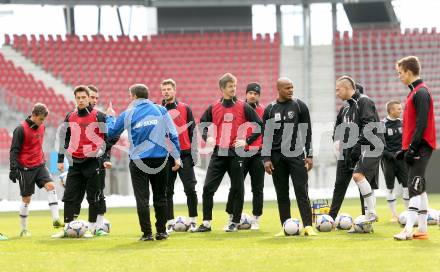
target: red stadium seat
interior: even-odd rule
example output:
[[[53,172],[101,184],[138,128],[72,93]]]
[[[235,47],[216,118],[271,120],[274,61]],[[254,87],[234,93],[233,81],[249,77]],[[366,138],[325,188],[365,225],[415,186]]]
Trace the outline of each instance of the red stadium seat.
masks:
[[[335,77],[345,74],[354,76],[356,80],[362,83],[365,87],[366,94],[373,98],[376,102],[381,117],[386,117],[385,103],[391,99],[401,98],[403,100],[407,92],[406,88],[401,84],[397,77],[395,70],[395,63],[398,59],[407,55],[418,55],[422,62],[424,78],[430,86],[434,97],[440,95],[440,81],[437,79],[439,66],[436,60],[440,59],[440,36],[435,28],[429,30],[425,28],[421,32],[417,29],[406,29],[402,34],[399,28],[394,28],[390,29],[370,29],[354,30],[352,37],[351,39],[348,32],[344,32],[342,40],[340,40],[340,33],[335,33],[334,42],[334,49]]]

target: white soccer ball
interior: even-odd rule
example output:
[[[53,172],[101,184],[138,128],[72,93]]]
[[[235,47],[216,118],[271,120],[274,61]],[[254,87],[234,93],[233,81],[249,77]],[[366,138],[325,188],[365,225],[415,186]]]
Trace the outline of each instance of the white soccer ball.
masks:
[[[336,228],[340,229],[341,230],[349,230],[353,225],[353,219],[350,214],[345,213],[341,213],[336,217],[335,224]]]
[[[319,216],[318,215],[316,222],[316,229],[321,232],[329,232],[334,228],[335,224],[334,220],[333,219],[330,215],[324,214]]]
[[[408,215],[408,211],[407,210],[400,213],[400,214],[398,218],[398,222],[403,228],[406,224]],[[418,222],[417,217],[414,223],[414,226],[418,226]]]
[[[190,223],[189,225],[189,220],[187,217],[183,216],[177,216],[175,219],[175,223],[173,229],[174,227],[174,231],[179,232],[185,232],[189,229]]]
[[[398,222],[401,226],[405,226],[407,221],[408,213],[408,211],[404,211],[400,213],[398,217]]]
[[[437,210],[429,208],[428,211],[428,216],[427,221],[428,225],[436,225],[439,220],[439,212]]]
[[[243,213],[241,216],[240,223],[238,226],[238,229],[243,230],[247,230],[251,228],[251,223],[252,217],[247,214]]]
[[[111,229],[111,223],[109,222],[110,221],[104,218],[103,223],[103,229],[105,232],[110,233]]]
[[[70,223],[65,226],[65,230],[68,237],[71,238],[79,238],[83,237],[87,229],[87,224],[86,224],[82,221],[71,221]]]
[[[288,218],[283,224],[283,229],[286,236],[299,235],[301,232],[302,228],[301,224],[299,220],[294,218]]]
[[[373,231],[372,224],[369,222],[368,221],[365,215],[359,215],[354,221],[354,227],[356,232],[359,233],[370,233]]]

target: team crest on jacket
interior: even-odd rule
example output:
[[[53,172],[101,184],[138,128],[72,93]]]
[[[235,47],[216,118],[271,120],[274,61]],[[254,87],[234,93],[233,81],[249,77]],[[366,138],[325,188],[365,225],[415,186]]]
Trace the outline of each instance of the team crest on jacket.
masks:
[[[226,113],[224,116],[224,121],[227,122],[232,122],[234,118],[233,119],[233,114],[231,113]]]
[[[289,119],[293,119],[294,115],[294,112],[292,111],[288,111],[287,115]]]

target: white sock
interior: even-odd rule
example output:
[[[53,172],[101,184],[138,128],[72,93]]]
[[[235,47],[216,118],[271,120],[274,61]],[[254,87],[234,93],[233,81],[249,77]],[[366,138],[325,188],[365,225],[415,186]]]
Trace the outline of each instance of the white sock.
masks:
[[[211,227],[211,220],[203,220],[203,225],[208,228]]]
[[[427,232],[427,221],[428,213],[427,215],[428,205],[428,197],[426,192],[425,192],[420,195],[420,203],[418,217],[418,228],[420,232]]]
[[[96,227],[97,229],[105,227],[104,226],[104,214],[99,214],[98,216],[97,214]]]
[[[167,221],[167,225],[174,225],[175,223],[175,221],[176,220],[172,219]]]
[[[52,220],[55,221],[60,219],[59,216],[58,202],[57,195],[55,190],[54,190],[46,192],[48,193],[48,200],[51,213],[52,217]]]
[[[189,217],[189,222],[192,223],[197,223],[197,217]]]
[[[232,222],[233,218],[233,214],[228,214],[228,218],[229,222]]]
[[[403,187],[402,190],[403,188],[402,196],[405,208],[406,209],[408,209],[409,203],[409,191],[407,187]]]
[[[415,196],[411,198],[410,198],[409,202],[408,215],[406,224],[404,230],[408,233],[412,233],[413,227],[417,219],[417,214],[419,209],[420,203],[420,196]]]
[[[88,222],[88,229],[93,232],[94,231],[96,227],[96,223],[90,222]]]
[[[372,189],[373,203],[373,207],[376,207],[376,200],[375,191],[376,190]]]
[[[363,197],[369,213],[374,213],[375,215],[375,200],[374,191],[372,190],[370,185],[366,179],[361,180],[363,181],[357,182],[357,186],[358,186],[361,193]]]
[[[29,213],[29,204],[22,202],[21,204],[19,213],[20,217],[21,229],[23,230],[27,230],[27,221]]]
[[[254,214],[253,219],[255,222],[259,222],[260,216],[255,216]]]
[[[394,217],[398,216],[397,215],[396,206],[396,200],[395,196],[393,192],[393,189],[387,189],[386,196],[387,201],[393,216]]]

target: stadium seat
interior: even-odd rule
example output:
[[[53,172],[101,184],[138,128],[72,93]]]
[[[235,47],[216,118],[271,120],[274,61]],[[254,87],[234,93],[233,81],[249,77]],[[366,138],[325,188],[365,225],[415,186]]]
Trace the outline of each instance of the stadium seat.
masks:
[[[438,70],[439,66],[437,61],[440,57],[440,35],[434,27],[430,31],[426,28],[421,31],[417,29],[406,29],[402,34],[399,28],[393,28],[379,29],[375,28],[373,29],[355,29],[351,38],[348,32],[344,32],[341,36],[339,32],[335,33],[334,40],[334,52],[335,76],[338,77],[344,74],[353,75],[356,80],[364,85],[366,94],[373,98],[376,102],[379,113],[382,118],[386,116],[385,103],[392,99],[399,99],[403,101],[408,91],[398,79],[395,69],[395,63],[398,59],[407,55],[416,55],[421,59],[423,67],[423,78],[431,88],[432,93],[436,98],[440,93],[440,82],[438,79]],[[440,123],[437,126],[437,135],[440,135]],[[438,123],[440,119],[436,119]]]
[[[235,73],[239,79],[238,86],[239,94],[243,95],[247,79],[263,82],[275,82],[279,74],[279,52],[280,42],[279,33],[274,34],[273,41],[268,34],[264,36],[260,34],[253,40],[251,32],[225,32],[221,33],[187,33],[183,34],[173,33],[141,38],[136,37],[132,39],[126,36],[119,36],[115,39],[98,35],[91,36],[91,38],[68,35],[63,38],[58,35],[55,40],[47,39],[40,39],[38,43],[29,42],[25,36],[15,36],[13,47],[28,57],[34,62],[64,81],[67,85],[94,84],[104,91],[111,93],[102,100],[102,104],[107,105],[109,97],[126,96],[124,92],[131,84],[142,82],[147,84],[152,91],[150,96],[158,103],[160,99],[159,84],[166,77],[171,77],[175,79],[178,85],[179,93],[188,104],[202,104],[202,108],[194,108],[194,114],[198,120],[202,112],[218,93],[217,79],[224,73],[228,71]],[[263,97],[263,103],[267,103],[271,98],[270,94],[272,90],[268,88],[268,95]],[[120,112],[127,106],[123,104],[114,104],[116,110]],[[197,92],[204,95],[191,95],[185,96],[186,92],[190,93]],[[257,74],[255,70],[264,71]],[[194,79],[188,81],[189,76]]]

